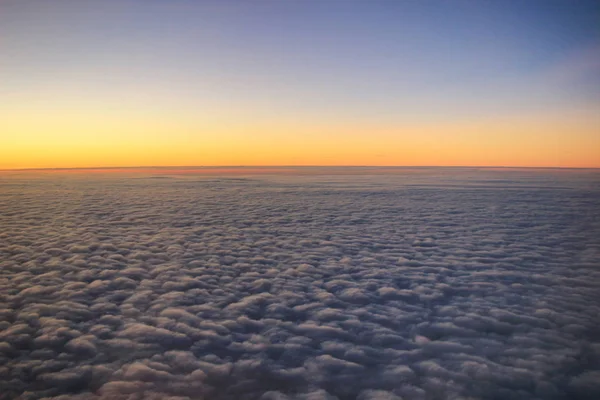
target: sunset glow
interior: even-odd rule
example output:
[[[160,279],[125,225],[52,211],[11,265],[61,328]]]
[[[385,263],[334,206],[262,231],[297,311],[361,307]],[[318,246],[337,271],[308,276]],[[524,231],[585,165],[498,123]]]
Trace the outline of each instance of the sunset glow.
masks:
[[[597,25],[598,7],[594,2],[528,2],[528,6],[499,2],[486,5],[473,3],[432,3],[426,6],[392,2],[257,2],[252,6],[239,2],[209,2],[61,1],[7,1],[0,4],[0,48],[4,56],[0,62],[0,169],[138,166],[297,165],[352,165],[600,167],[600,37]]]

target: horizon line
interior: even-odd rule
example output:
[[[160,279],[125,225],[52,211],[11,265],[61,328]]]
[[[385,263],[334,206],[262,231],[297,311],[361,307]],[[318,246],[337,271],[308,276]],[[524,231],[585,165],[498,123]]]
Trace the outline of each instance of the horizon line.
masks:
[[[557,169],[590,170],[598,170],[600,167],[575,167],[553,166],[517,166],[505,165],[501,166],[489,165],[391,165],[157,165],[142,165],[138,166],[108,166],[86,167],[55,167],[11,168],[0,168],[0,172],[51,171],[86,170],[114,170],[123,169],[130,170],[151,168],[156,169],[221,169],[225,168],[238,169],[263,168],[264,169],[287,168],[295,168],[299,169],[306,168],[333,168],[337,169],[346,168],[423,168],[421,169],[434,168],[463,169],[470,168],[475,169],[479,168],[516,169]]]

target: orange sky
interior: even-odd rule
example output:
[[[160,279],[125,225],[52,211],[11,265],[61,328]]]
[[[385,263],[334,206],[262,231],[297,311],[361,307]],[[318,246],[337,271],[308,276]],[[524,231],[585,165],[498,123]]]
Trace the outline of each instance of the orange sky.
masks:
[[[270,122],[243,120],[238,123],[179,114],[143,115],[57,109],[36,111],[5,107],[0,114],[2,141],[0,148],[0,169],[134,166],[215,165],[376,165],[505,166],[600,167],[600,115],[593,110],[550,115],[520,115],[425,124],[389,123],[383,124],[358,122],[318,121],[298,122],[281,119]]]

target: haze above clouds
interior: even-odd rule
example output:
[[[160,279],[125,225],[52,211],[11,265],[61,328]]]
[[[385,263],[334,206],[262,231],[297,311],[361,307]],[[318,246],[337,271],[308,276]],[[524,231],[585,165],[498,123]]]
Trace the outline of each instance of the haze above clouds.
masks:
[[[354,170],[354,174],[309,174],[305,168],[298,174],[203,176],[165,170],[151,174],[4,174],[0,179],[0,399],[278,399],[423,399],[600,399],[600,176],[596,170],[560,170],[397,169],[373,176],[378,171]]]

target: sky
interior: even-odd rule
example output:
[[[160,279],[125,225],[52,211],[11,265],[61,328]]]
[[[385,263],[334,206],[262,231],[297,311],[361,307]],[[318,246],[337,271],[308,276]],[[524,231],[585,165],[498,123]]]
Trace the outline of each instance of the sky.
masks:
[[[0,0],[0,169],[138,166],[291,165],[338,165],[600,167],[600,2],[575,0],[515,1],[403,1],[307,0],[303,1],[79,0]]]

